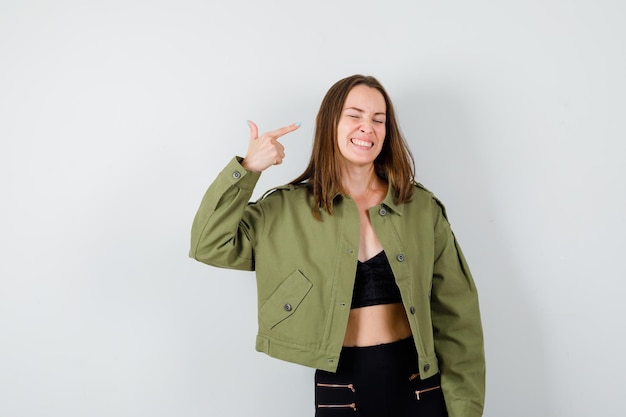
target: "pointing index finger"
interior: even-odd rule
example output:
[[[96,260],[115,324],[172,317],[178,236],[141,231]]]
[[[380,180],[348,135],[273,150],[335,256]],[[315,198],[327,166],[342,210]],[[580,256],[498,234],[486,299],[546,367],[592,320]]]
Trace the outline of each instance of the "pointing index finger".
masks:
[[[267,133],[267,134],[275,139],[275,140],[287,134],[296,130],[301,126],[301,122],[297,122],[297,123],[292,124],[275,130]]]

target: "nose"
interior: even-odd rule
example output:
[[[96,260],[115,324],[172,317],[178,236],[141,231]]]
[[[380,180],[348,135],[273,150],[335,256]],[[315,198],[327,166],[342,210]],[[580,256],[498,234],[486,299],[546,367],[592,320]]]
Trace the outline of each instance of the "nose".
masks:
[[[359,130],[364,133],[369,133],[373,131],[373,122],[365,119],[363,119]]]

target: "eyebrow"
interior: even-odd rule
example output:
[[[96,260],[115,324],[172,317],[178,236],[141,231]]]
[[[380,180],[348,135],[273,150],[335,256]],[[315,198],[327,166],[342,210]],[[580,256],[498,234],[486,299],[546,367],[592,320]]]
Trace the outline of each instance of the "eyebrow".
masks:
[[[359,112],[364,113],[365,111],[359,108],[353,107],[348,107],[343,110],[354,110]],[[376,112],[378,113],[374,113],[374,115],[385,115],[386,117],[386,113],[384,112]]]

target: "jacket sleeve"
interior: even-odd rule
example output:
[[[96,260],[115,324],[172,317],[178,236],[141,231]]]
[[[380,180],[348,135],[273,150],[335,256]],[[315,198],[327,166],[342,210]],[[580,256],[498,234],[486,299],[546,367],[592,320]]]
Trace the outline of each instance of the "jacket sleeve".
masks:
[[[481,417],[483,411],[485,391],[485,364],[483,338],[477,291],[467,263],[451,229],[443,206],[438,200],[433,199],[433,213],[435,221],[435,253],[431,305],[435,347],[439,362],[443,392],[450,417]]]
[[[207,190],[203,198],[192,224],[190,257],[204,263],[218,267],[245,270],[254,270],[254,256],[255,232],[261,227],[262,215],[259,207],[255,204],[248,204],[253,191],[261,173],[250,172],[241,166],[241,158],[235,156],[221,172]]]

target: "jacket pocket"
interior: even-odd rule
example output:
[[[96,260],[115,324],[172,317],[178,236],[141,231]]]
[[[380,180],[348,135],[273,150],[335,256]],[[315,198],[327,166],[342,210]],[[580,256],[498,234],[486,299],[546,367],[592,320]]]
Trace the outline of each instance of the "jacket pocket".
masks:
[[[271,329],[290,316],[295,312],[312,287],[312,283],[298,270],[294,270],[282,283],[260,308],[259,313],[259,320],[266,326]]]

